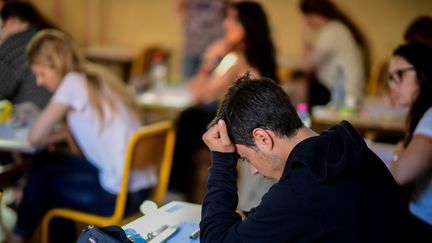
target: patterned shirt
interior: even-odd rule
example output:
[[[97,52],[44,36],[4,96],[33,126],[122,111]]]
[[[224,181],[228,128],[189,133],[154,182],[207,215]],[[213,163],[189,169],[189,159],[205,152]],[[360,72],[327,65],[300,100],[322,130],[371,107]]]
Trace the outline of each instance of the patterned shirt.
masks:
[[[49,100],[51,95],[49,91],[42,87],[37,86],[34,75],[31,70],[26,58],[25,53],[26,46],[31,39],[37,32],[34,28],[29,28],[28,30],[14,34],[5,39],[3,43],[0,44],[0,99],[7,99],[16,104],[26,102],[31,102],[35,104],[41,109],[45,107]]]
[[[185,11],[184,32],[185,39],[184,44],[184,48],[186,56],[200,56],[205,50],[208,45],[217,39],[223,36],[223,21],[225,17],[225,10],[226,0],[185,0]]]

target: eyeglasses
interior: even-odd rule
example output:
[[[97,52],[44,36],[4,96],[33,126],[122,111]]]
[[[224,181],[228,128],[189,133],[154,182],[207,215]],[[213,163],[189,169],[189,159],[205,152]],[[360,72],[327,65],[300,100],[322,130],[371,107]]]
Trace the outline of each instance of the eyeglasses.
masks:
[[[404,74],[409,71],[415,71],[414,67],[412,65],[411,67],[403,68],[397,70],[391,73],[389,73],[388,78],[388,82],[391,83],[393,82],[394,83],[397,85],[401,84],[403,79]]]

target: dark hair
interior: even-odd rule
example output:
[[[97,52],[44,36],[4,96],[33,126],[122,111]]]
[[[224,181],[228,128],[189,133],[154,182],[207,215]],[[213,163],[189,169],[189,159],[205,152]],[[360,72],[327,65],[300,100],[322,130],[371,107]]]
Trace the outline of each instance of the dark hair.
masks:
[[[420,16],[415,19],[409,26],[406,30],[404,34],[404,38],[406,42],[419,42],[432,46],[432,17],[424,15],[425,16]]]
[[[334,3],[329,0],[300,0],[300,8],[303,14],[317,14],[331,20],[335,20],[339,21],[348,27],[356,42],[363,50],[364,60],[366,70],[369,70],[370,66],[370,59],[369,46],[361,31],[354,22],[337,7]]]
[[[270,130],[280,137],[292,137],[303,125],[289,97],[276,82],[267,78],[253,78],[247,73],[236,81],[230,88],[218,110],[216,116],[209,126],[216,124],[218,120],[222,119],[226,122],[230,139],[237,144],[242,144],[251,147],[255,147],[255,145],[252,134],[253,129],[258,128],[262,128]]]
[[[255,2],[247,1],[239,2],[232,3],[228,6],[237,10],[239,20],[245,30],[245,39],[244,39],[246,47],[245,54],[247,62],[253,67],[257,69],[261,76],[270,78],[278,82],[276,58],[275,59],[276,53],[275,48],[271,36],[271,32],[266,15],[261,5]]]
[[[14,1],[10,2],[6,2],[1,10],[1,18],[5,21],[11,17],[16,17],[23,21],[29,22],[31,26],[35,27],[37,30],[49,28],[59,29],[49,21],[37,10],[35,6],[28,2]]]
[[[405,140],[405,147],[410,141],[414,131],[418,123],[424,114],[432,105],[432,101],[431,97],[432,91],[432,47],[422,43],[412,42],[399,46],[393,53],[394,56],[399,56],[405,59],[408,63],[412,64],[415,70],[419,87],[419,92],[418,96],[412,104],[408,113],[407,120],[408,133]]]

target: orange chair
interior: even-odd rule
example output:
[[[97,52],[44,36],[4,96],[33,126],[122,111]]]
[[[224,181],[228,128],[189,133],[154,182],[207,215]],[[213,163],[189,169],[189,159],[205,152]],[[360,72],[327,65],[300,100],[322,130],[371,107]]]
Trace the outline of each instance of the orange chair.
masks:
[[[172,122],[168,121],[164,121],[141,127],[133,134],[129,141],[127,148],[124,168],[120,191],[117,196],[114,212],[111,216],[101,216],[74,210],[62,208],[55,208],[48,211],[45,215],[42,221],[41,238],[41,242],[48,242],[49,234],[49,224],[52,219],[56,217],[67,218],[79,222],[91,225],[100,226],[115,225],[120,223],[124,217],[124,213],[128,191],[128,182],[131,169],[156,168],[158,171],[158,183],[153,189],[150,197],[155,203],[160,204],[164,198],[168,185],[171,168],[175,137],[175,133]]]

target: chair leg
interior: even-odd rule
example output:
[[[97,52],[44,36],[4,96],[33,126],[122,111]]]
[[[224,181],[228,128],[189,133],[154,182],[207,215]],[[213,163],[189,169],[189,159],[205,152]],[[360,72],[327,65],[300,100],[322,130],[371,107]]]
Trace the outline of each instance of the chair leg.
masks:
[[[49,223],[51,219],[52,218],[46,215],[43,218],[42,222],[41,231],[41,243],[48,243],[49,241]]]

